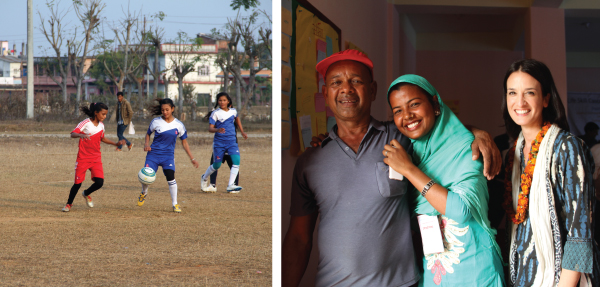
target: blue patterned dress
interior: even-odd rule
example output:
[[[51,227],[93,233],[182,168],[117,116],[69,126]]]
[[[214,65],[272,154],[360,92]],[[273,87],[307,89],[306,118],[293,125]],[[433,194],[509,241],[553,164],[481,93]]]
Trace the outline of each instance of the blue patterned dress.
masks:
[[[594,163],[590,152],[580,139],[561,129],[558,134],[553,148],[550,187],[546,190],[554,196],[556,219],[551,220],[555,250],[555,281],[558,282],[561,270],[566,269],[586,273],[585,279],[595,286],[599,286],[600,269],[598,265],[600,252],[593,238],[594,230],[593,216],[594,196],[594,190],[592,176],[594,169]],[[512,247],[513,252],[509,256],[510,271],[509,276],[509,286],[531,286],[535,280],[538,264],[535,246],[532,237],[532,230],[529,216],[526,216],[525,221],[517,226],[515,240]],[[521,170],[524,170],[526,164],[523,150],[521,150]]]

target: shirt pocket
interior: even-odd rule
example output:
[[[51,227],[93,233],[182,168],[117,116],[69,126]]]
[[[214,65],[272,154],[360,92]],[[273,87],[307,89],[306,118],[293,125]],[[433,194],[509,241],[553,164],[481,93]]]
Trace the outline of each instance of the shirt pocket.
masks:
[[[380,194],[384,197],[392,197],[404,195],[406,192],[407,186],[406,179],[401,181],[389,178],[389,166],[383,162],[376,162],[376,176],[378,187]]]

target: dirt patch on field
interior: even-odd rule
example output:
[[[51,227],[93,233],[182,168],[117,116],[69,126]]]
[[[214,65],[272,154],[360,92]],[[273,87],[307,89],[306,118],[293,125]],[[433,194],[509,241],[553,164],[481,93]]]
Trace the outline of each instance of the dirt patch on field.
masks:
[[[136,177],[145,160],[141,139],[134,139],[135,148],[130,152],[115,152],[112,146],[102,144],[105,186],[92,195],[95,207],[88,208],[80,194],[76,196],[72,212],[61,212],[72,184],[77,148],[77,140],[68,138],[0,138],[0,150],[3,160],[0,171],[0,285],[5,286],[271,286],[271,223],[272,197],[271,138],[252,138],[240,141],[241,160],[240,171],[240,184],[244,189],[238,194],[225,193],[229,170],[225,164],[219,172],[217,183],[218,192],[211,195],[200,191],[200,177],[209,164],[211,153],[211,141],[199,138],[189,141],[192,152],[200,163],[200,168],[194,169],[179,142],[175,153],[178,200],[183,212],[178,214],[172,212],[171,201],[166,180],[160,170],[156,182],[151,186],[145,205],[138,208],[136,201],[141,189]],[[80,192],[91,185],[89,171]],[[69,129],[60,129],[65,134]]]

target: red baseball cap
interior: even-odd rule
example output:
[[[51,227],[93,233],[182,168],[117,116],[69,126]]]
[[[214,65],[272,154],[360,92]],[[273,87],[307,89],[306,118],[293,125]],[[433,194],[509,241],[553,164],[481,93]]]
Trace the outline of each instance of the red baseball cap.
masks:
[[[325,76],[329,66],[339,61],[347,60],[351,60],[359,62],[365,65],[369,68],[372,76],[373,74],[373,62],[363,53],[357,50],[348,49],[343,51],[333,54],[321,61],[316,65],[316,69],[321,75]]]

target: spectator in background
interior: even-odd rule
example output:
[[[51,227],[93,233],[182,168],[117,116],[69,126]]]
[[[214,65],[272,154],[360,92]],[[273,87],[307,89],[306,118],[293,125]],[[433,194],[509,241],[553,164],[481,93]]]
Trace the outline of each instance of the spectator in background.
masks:
[[[122,92],[117,93],[118,102],[116,106],[116,117],[118,126],[117,127],[117,134],[119,141],[124,140],[126,141],[127,146],[130,151],[133,146],[133,143],[131,143],[122,135],[130,123],[133,115],[133,112],[130,104],[124,97]],[[116,149],[116,151],[121,151],[123,145],[119,145]]]
[[[587,146],[591,148],[593,146],[598,142],[596,139],[598,132],[600,128],[596,123],[592,122],[588,122],[584,127],[584,130],[585,134],[580,136],[580,138],[584,141]]]

